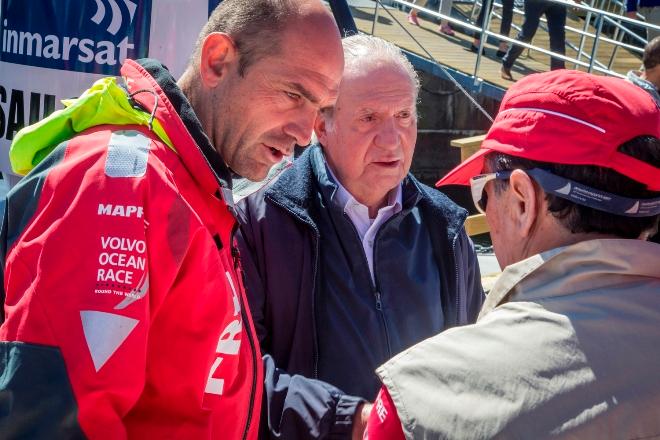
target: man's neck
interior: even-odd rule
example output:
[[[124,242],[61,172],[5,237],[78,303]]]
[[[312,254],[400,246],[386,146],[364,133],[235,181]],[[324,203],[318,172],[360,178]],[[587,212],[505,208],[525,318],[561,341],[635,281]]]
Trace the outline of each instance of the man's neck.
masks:
[[[570,246],[585,241],[603,239],[621,238],[614,235],[590,232],[592,233],[572,233],[564,228],[555,228],[553,232],[548,232],[534,238],[530,244],[527,257],[538,254],[553,249]]]
[[[205,133],[211,142],[212,146],[217,149],[214,142],[214,125],[210,119],[211,115],[207,111],[207,107],[206,95],[199,85],[200,80],[198,75],[193,67],[188,67],[177,82],[177,85],[189,102]]]
[[[176,83],[177,85],[189,101],[191,101],[191,95],[190,97],[191,92],[192,76],[192,68],[188,67],[184,72]]]
[[[656,90],[660,90],[660,66],[656,66],[650,69],[643,69],[640,73],[640,78],[652,84],[656,89]]]
[[[336,172],[333,170],[331,165],[326,160],[327,167],[333,180],[350,196],[354,198],[359,203],[367,207],[369,218],[372,219],[376,218],[379,210],[388,205],[391,192],[397,190],[396,187],[388,191],[384,194],[374,196],[374,192],[372,192],[367,196],[358,191],[353,191],[343,184],[337,176]]]

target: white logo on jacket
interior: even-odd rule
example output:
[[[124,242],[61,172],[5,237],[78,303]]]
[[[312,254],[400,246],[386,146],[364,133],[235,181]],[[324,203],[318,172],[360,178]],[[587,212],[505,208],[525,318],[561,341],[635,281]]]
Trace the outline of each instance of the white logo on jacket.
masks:
[[[134,216],[138,218],[142,218],[143,214],[143,207],[139,206],[127,205],[128,206],[120,205],[116,205],[99,203],[97,213],[98,215],[102,215],[128,217]]]
[[[220,335],[216,349],[216,357],[211,367],[204,392],[211,394],[222,395],[224,387],[224,379],[212,377],[218,369],[223,360],[223,355],[236,355],[239,353],[241,341],[240,335],[242,331],[242,323],[240,317],[241,310],[238,295],[230,274],[227,270],[225,273],[232,292],[234,311],[234,319],[225,328]]]

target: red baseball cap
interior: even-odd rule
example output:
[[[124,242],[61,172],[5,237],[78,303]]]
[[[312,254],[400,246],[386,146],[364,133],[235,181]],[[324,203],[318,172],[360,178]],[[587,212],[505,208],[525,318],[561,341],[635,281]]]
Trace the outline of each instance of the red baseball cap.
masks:
[[[452,184],[468,185],[471,177],[482,173],[485,155],[493,151],[537,161],[575,165],[593,165],[612,169],[634,180],[645,184],[650,191],[660,191],[660,169],[616,150],[620,145],[638,136],[648,135],[660,138],[660,109],[650,94],[637,86],[618,78],[599,76],[572,70],[557,70],[551,72],[529,75],[511,86],[504,97],[499,111],[478,152],[459,165],[437,182],[436,186]]]

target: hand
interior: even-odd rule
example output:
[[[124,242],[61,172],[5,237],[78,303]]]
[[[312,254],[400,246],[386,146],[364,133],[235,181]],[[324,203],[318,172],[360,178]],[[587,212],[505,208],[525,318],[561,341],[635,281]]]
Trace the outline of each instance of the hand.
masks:
[[[637,15],[636,11],[629,11],[625,13],[628,18],[634,19],[637,19]]]
[[[354,416],[353,421],[352,440],[362,440],[364,432],[367,426],[367,422],[369,418],[373,404],[369,403],[364,403],[357,406]]]

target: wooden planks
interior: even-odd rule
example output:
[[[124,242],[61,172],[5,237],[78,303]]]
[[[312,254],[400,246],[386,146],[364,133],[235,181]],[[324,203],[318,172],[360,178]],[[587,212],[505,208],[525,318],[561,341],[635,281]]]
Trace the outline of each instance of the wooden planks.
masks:
[[[476,54],[469,50],[473,37],[456,31],[456,36],[452,37],[439,33],[436,22],[424,20],[420,14],[420,26],[413,26],[406,21],[406,13],[393,8],[389,9],[395,19],[379,7],[379,19],[375,27],[375,34],[403,48],[427,58],[427,54],[412,40],[395,20],[399,21],[431,54],[440,63],[469,74],[474,74]],[[512,83],[500,78],[501,60],[495,56],[496,47],[486,43],[486,55],[482,57],[478,76],[493,84],[506,88]],[[526,74],[549,70],[549,56],[538,52],[525,51],[512,70],[516,79]],[[624,49],[619,49],[613,67],[616,72],[623,74],[630,70],[637,70],[641,63],[639,56]],[[374,8],[369,7],[351,8],[357,26],[362,32],[371,33],[373,22]],[[600,41],[597,52],[597,59],[602,63],[607,64],[614,45]],[[546,31],[539,29],[534,40],[534,44],[549,49],[549,39]],[[577,19],[570,13],[566,24],[574,28],[582,29],[584,22]],[[567,39],[577,46],[579,45],[579,35],[567,31]],[[468,4],[457,4],[456,7],[468,16],[472,6]],[[499,19],[493,17],[490,29],[499,31]],[[593,42],[589,37],[586,41],[584,52],[590,53]],[[524,17],[516,13],[514,23],[520,26]],[[567,56],[575,56],[577,52],[567,47]],[[512,28],[512,38],[517,32]],[[594,32],[593,26],[588,31]],[[572,68],[572,63],[566,66]]]
[[[450,144],[452,147],[461,148],[461,162],[464,161],[477,151],[479,149],[482,142],[485,138],[485,134],[476,136],[465,138],[451,140]]]
[[[489,228],[484,214],[476,214],[467,217],[465,224],[465,228],[468,235],[471,236],[477,235],[489,232]]]
[[[461,161],[464,161],[473,154],[480,148],[481,143],[485,137],[485,135],[480,135],[471,137],[459,139],[455,139],[451,141],[450,146],[462,149],[461,150]],[[465,227],[466,231],[469,236],[477,235],[489,232],[489,228],[484,214],[469,215],[467,219],[466,218]]]

